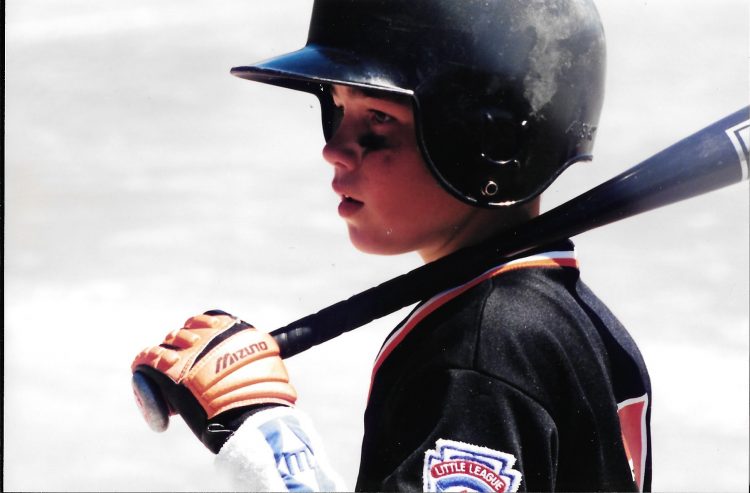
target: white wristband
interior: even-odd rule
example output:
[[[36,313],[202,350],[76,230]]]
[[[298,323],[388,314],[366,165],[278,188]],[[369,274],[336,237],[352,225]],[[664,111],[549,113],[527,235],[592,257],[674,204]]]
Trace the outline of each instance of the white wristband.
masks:
[[[239,490],[252,491],[345,491],[343,483],[330,466],[310,420],[299,409],[288,407],[277,407],[261,411],[249,417],[223,446],[216,458],[216,465],[222,473],[228,475],[232,485]]]

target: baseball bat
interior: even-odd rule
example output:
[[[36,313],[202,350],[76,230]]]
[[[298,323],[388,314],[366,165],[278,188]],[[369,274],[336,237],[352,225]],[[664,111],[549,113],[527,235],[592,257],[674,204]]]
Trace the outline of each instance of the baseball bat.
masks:
[[[400,309],[473,279],[495,265],[541,245],[573,236],[631,216],[699,195],[748,179],[748,149],[750,145],[750,107],[745,107],[682,140],[613,178],[565,203],[515,228],[479,245],[463,249],[355,295],[271,332],[281,349],[282,357],[287,358]]]

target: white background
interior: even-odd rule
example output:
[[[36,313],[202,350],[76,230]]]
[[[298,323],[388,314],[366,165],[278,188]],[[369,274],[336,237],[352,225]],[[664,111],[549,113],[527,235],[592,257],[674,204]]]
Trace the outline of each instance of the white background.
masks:
[[[249,2],[236,0],[208,3],[189,0],[10,0],[6,6],[5,166],[4,489],[11,490],[200,490],[223,488],[213,473],[212,457],[177,418],[165,434],[153,434],[142,421],[130,394],[130,359],[196,312],[222,307],[269,331],[418,265],[417,256],[377,257],[357,253],[349,244],[330,187],[331,171],[319,155],[322,141],[317,103],[313,97],[230,77],[229,69],[303,46],[306,37],[310,1]],[[748,483],[748,187],[745,183],[590,232],[576,239],[584,277],[628,327],[644,352],[653,380],[654,490],[746,491]],[[599,2],[609,41],[609,79],[595,162],[571,169],[546,195],[546,207],[574,196],[748,103],[748,6],[745,0],[609,0]],[[331,459],[352,486],[356,477],[361,421],[372,359],[398,314],[289,360],[288,365],[301,396],[300,406],[313,416],[326,440]]]

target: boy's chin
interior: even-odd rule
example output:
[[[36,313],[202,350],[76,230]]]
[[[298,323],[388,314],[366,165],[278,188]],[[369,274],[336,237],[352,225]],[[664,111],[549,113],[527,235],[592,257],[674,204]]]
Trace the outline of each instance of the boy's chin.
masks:
[[[410,252],[412,249],[398,243],[389,233],[385,232],[380,235],[373,235],[364,233],[350,226],[349,229],[349,238],[352,245],[358,250],[363,253],[377,255],[396,255]]]

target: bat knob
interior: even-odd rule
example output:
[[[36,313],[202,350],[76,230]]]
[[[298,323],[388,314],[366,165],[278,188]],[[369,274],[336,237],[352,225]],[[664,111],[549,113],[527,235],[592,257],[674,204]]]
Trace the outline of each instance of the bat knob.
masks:
[[[137,371],[133,373],[132,382],[132,386],[136,402],[145,420],[151,429],[156,432],[162,432],[167,429],[169,422],[169,408],[158,387],[154,382],[141,372]]]

